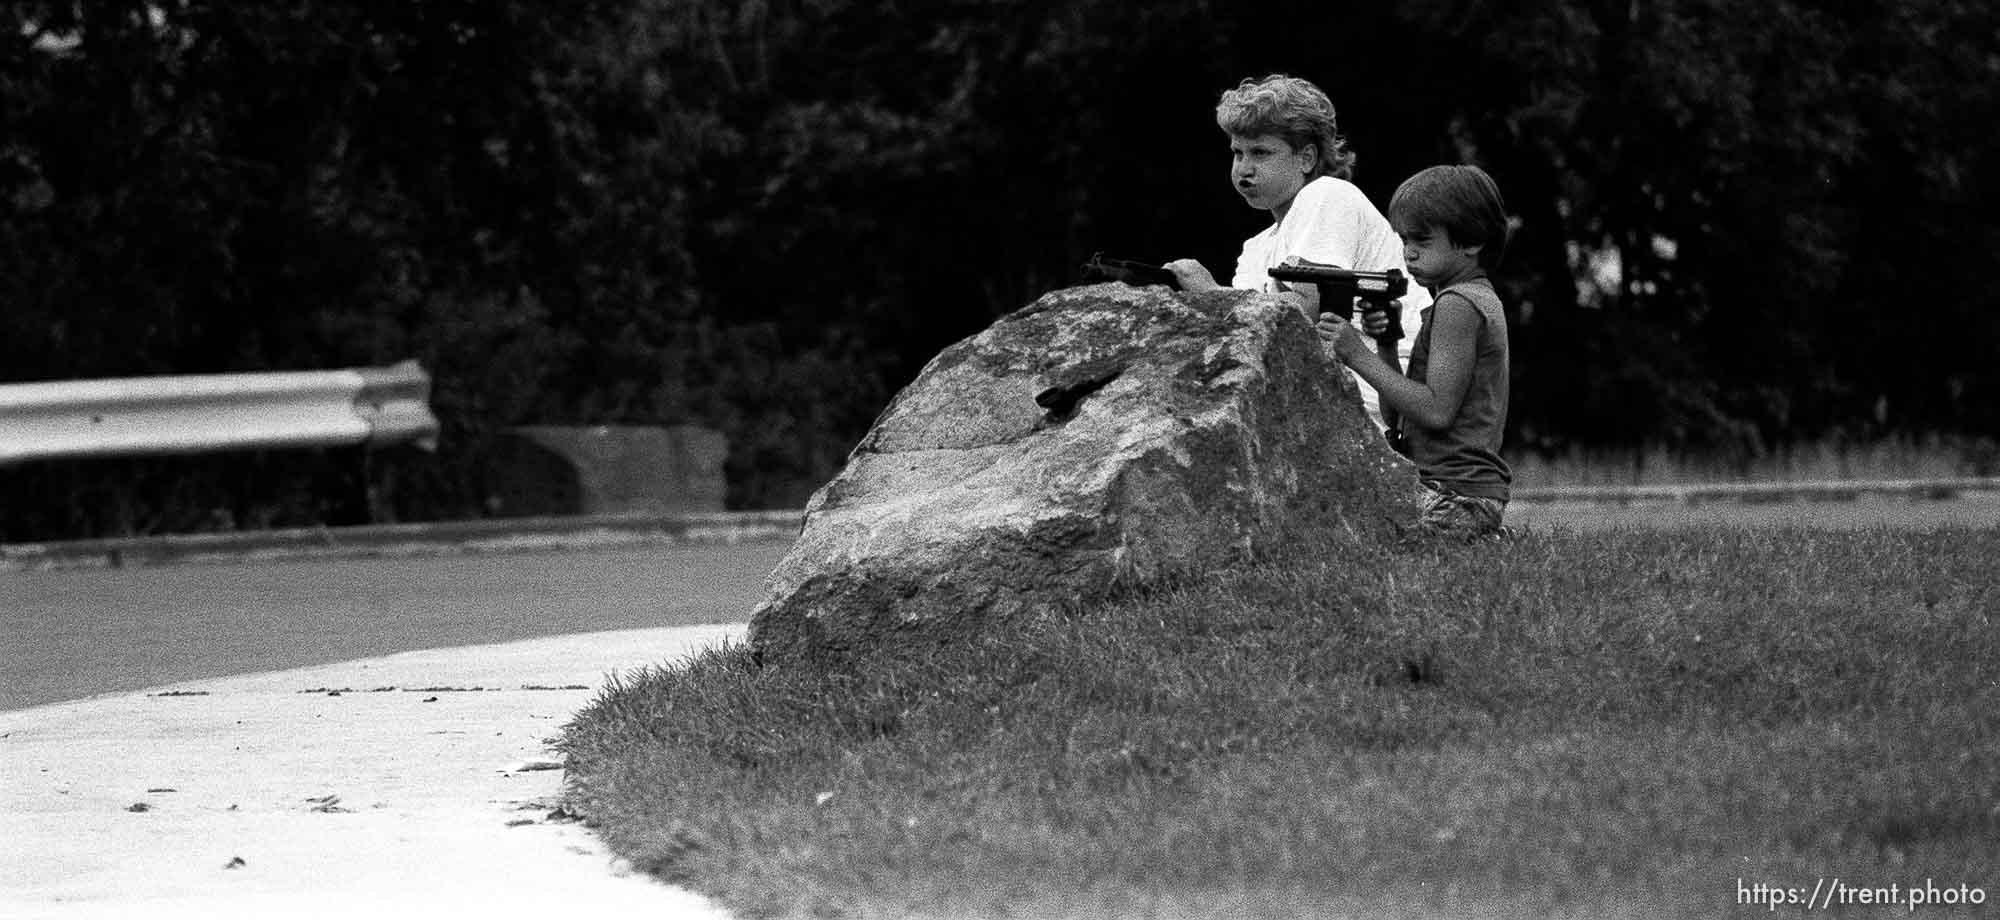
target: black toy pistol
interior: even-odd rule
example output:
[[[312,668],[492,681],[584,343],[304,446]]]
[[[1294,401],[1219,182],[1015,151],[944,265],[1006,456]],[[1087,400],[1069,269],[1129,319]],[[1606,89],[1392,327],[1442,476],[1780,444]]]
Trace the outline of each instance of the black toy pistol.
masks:
[[[1280,281],[1313,284],[1318,287],[1322,310],[1351,321],[1356,298],[1368,304],[1365,312],[1385,311],[1388,315],[1389,327],[1375,339],[1381,344],[1394,345],[1403,337],[1399,311],[1390,304],[1407,293],[1408,280],[1400,269],[1379,272],[1351,270],[1310,262],[1277,265],[1268,271],[1271,277]]]

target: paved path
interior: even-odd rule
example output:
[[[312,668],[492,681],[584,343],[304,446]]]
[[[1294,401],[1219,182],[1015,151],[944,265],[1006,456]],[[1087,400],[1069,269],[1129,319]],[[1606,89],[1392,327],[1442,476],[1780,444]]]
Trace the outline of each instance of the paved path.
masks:
[[[726,914],[703,899],[634,871],[610,855],[595,835],[557,809],[563,772],[546,742],[602,689],[605,675],[676,662],[716,642],[741,640],[741,624],[603,632],[461,648],[418,651],[280,672],[177,682],[169,692],[121,693],[0,713],[0,917],[60,920],[473,917],[482,920],[546,920],[557,917],[726,920]]]
[[[294,668],[414,650],[613,630],[743,621],[762,598],[764,580],[790,543],[772,541],[731,545],[663,545],[556,552],[437,555],[394,558],[261,560],[167,566],[0,572],[0,711],[102,693],[147,688],[193,679]]]

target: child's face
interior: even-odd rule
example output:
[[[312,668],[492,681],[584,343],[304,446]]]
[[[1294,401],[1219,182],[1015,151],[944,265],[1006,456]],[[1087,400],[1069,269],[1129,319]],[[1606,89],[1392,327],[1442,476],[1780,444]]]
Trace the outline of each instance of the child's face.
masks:
[[[1478,255],[1483,246],[1463,246],[1455,244],[1448,232],[1441,228],[1398,224],[1393,227],[1403,241],[1405,265],[1412,279],[1426,288],[1446,286],[1479,269]]]
[[[1300,152],[1276,135],[1245,136],[1231,135],[1230,149],[1232,156],[1231,178],[1234,186],[1250,206],[1282,215],[1305,182],[1314,164],[1312,147]]]

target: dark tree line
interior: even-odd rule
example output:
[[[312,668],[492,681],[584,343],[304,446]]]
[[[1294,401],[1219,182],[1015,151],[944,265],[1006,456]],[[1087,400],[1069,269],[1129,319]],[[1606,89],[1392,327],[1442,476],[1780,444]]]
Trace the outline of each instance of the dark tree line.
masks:
[[[1981,281],[2000,242],[1993,181],[2000,107],[2000,13],[1981,1],[1415,0],[1394,4],[942,0],[926,4],[704,0],[135,1],[7,3],[0,48],[0,381],[342,367],[417,357],[436,373],[446,444],[437,456],[340,452],[29,465],[0,472],[0,539],[197,527],[223,510],[234,526],[347,521],[363,479],[407,519],[480,514],[482,450],[494,432],[516,423],[705,423],[728,433],[733,505],[794,506],[837,466],[886,398],[938,350],[1075,276],[1093,250],[1161,260],[1191,255],[1224,272],[1260,219],[1227,188],[1225,141],[1210,119],[1215,95],[1243,77],[1289,71],[1328,88],[1359,158],[1358,183],[1380,203],[1404,175],[1436,162],[1476,161],[1498,176],[1519,223],[1501,281],[1516,323],[1514,450],[1645,443],[1749,453],[1800,440],[1925,433],[2000,434],[2000,304]]]

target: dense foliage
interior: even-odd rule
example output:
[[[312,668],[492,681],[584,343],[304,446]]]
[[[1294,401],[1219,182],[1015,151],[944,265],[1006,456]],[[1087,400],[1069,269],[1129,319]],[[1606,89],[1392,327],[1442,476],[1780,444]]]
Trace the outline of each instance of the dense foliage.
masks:
[[[1226,186],[1224,141],[1210,119],[1215,95],[1245,76],[1290,71],[1329,88],[1360,161],[1357,182],[1380,202],[1408,172],[1439,161],[1476,161],[1497,174],[1520,224],[1501,280],[1516,322],[1515,449],[1651,442],[1753,452],[1788,440],[1924,432],[2000,433],[1999,305],[1977,277],[2000,242],[1994,182],[2000,100],[2000,10],[1971,0],[1733,4],[1717,0],[1422,0],[1385,4],[957,0],[933,4],[581,0],[24,2],[0,11],[0,381],[340,367],[417,357],[436,373],[447,438],[439,456],[302,456],[32,465],[7,472],[3,538],[182,528],[251,479],[273,483],[234,522],[340,522],[328,507],[276,508],[330,477],[394,484],[394,513],[407,518],[478,514],[480,454],[490,432],[515,423],[703,423],[730,435],[733,505],[791,505],[831,473],[883,402],[937,350],[1075,275],[1091,251],[1160,260],[1191,255],[1223,271],[1260,220]]]

